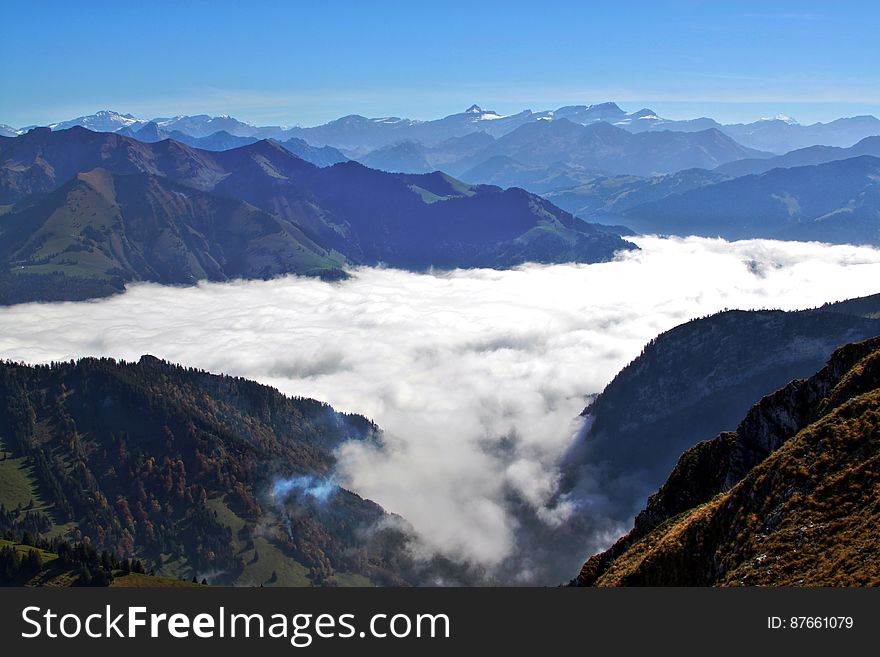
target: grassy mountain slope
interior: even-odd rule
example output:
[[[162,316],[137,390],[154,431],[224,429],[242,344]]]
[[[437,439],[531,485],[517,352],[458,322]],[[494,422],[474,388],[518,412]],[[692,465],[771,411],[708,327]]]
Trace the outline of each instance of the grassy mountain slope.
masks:
[[[11,550],[17,554],[17,559],[25,560],[35,552],[39,554],[39,558],[34,567],[30,568],[26,566],[13,574],[0,572],[0,586],[29,586],[57,588],[90,585],[95,583],[86,580],[90,575],[90,571],[84,572],[81,564],[74,563],[55,552],[38,547],[0,538],[0,552]],[[143,573],[131,572],[130,567],[111,567],[109,571],[112,577],[107,585],[117,588],[191,588],[199,585],[189,580],[164,577]],[[100,566],[100,560],[89,564],[93,569]]]
[[[319,247],[296,226],[242,201],[213,196],[150,174],[113,175],[102,168],[80,174],[33,205],[4,218],[3,242],[0,254],[9,264],[13,277],[23,274],[61,273],[68,276],[107,280],[118,287],[129,281],[146,280],[166,283],[187,284],[201,279],[262,278],[290,272],[317,273],[339,269],[345,258]]]
[[[824,369],[807,380],[797,380],[755,404],[735,432],[721,434],[688,450],[636,520],[634,529],[606,552],[589,559],[576,581],[582,585],[739,585],[806,586],[849,585],[877,586],[880,582],[880,416],[880,337],[837,349]]]

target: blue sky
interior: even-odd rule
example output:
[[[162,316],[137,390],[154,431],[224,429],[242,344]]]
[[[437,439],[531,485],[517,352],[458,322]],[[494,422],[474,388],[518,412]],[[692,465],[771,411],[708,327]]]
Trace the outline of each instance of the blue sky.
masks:
[[[725,122],[746,121],[783,112],[805,122],[866,113],[880,115],[880,41],[880,2],[731,2],[684,0],[609,2],[530,2],[481,0],[429,2],[337,1],[308,2],[248,1],[59,2],[6,0],[3,5],[4,35],[0,42],[0,122],[18,126],[47,123],[107,108],[147,117],[200,113],[228,114],[260,124],[313,125],[348,113],[433,118],[466,109],[473,102],[502,113],[615,100],[626,110],[648,106],[673,119],[709,115]]]

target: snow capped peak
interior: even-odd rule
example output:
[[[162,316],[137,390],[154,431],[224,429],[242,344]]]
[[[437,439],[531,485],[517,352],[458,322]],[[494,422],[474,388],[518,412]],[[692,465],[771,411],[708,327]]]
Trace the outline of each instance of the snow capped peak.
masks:
[[[131,114],[122,114],[112,110],[101,110],[97,112],[96,111],[95,116],[102,117],[106,117],[124,119],[134,119],[135,117]]]
[[[475,104],[474,104],[468,108],[465,112],[465,113],[474,114],[482,114],[483,112],[482,108],[479,106]]]
[[[101,110],[91,115],[82,116],[72,120],[51,124],[49,127],[53,130],[66,129],[75,126],[81,126],[94,131],[107,131],[111,132],[131,125],[145,122],[145,120],[137,118],[130,114],[122,114],[112,110]]]
[[[789,125],[800,125],[798,121],[791,117],[784,114],[778,114],[773,117],[762,117],[759,121],[780,121],[785,123]]]
[[[9,137],[14,137],[20,135],[23,131],[12,127],[6,124],[0,124],[0,136]]]

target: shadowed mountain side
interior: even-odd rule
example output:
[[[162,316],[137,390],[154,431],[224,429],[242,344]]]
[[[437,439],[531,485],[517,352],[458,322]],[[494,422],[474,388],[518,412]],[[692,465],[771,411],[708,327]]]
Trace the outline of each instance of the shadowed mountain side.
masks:
[[[697,586],[720,585],[802,586],[877,586],[880,582],[880,554],[877,549],[880,524],[880,469],[880,338],[839,348],[822,371],[807,380],[797,380],[755,404],[734,432],[725,433],[685,451],[665,483],[635,520],[635,528],[607,551],[589,558],[575,582],[580,585],[619,586]]]
[[[72,281],[85,279],[105,283],[119,292],[128,281],[150,281],[168,284],[189,284],[202,279],[221,281],[236,278],[267,278],[287,273],[338,276],[345,257],[316,245],[296,225],[242,201],[214,196],[151,174],[113,175],[102,169],[82,173],[28,208],[4,217],[0,256],[11,268],[9,280],[20,284],[1,297],[8,302],[28,298],[27,287],[33,275],[62,275]],[[76,298],[59,285],[57,298]]]
[[[350,162],[325,169],[311,180],[310,188],[321,204],[337,216],[349,217],[351,240],[358,250],[346,252],[354,261],[370,263],[381,262],[410,269],[424,269],[427,263],[441,267],[504,267],[530,262],[594,262],[606,259],[616,250],[632,248],[630,244],[598,227],[586,224],[542,199],[519,189],[502,190],[496,187],[466,185],[441,173],[418,175],[397,174],[393,176]],[[344,183],[347,193],[342,196],[335,191]]]
[[[632,516],[649,493],[658,487],[680,454],[706,436],[733,429],[755,400],[798,377],[807,376],[819,370],[838,345],[880,334],[880,321],[866,317],[880,310],[880,306],[869,298],[849,315],[845,306],[835,313],[818,310],[795,312],[773,311],[729,311],[683,324],[655,338],[644,349],[642,354],[620,372],[584,412],[588,419],[585,441],[568,455],[565,470],[568,489],[578,488],[583,477],[616,502],[614,516],[622,520]]]

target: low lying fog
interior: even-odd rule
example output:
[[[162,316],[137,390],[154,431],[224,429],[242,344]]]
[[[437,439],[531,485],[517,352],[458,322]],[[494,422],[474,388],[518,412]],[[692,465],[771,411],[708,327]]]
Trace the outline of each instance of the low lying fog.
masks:
[[[386,432],[384,449],[349,443],[339,451],[338,482],[407,519],[419,533],[418,550],[447,555],[490,573],[499,566],[516,581],[550,583],[573,577],[583,559],[627,529],[618,519],[597,517],[578,548],[550,570],[531,546],[536,524],[547,528],[547,537],[574,514],[586,514],[590,501],[554,497],[558,461],[576,436],[586,395],[597,392],[655,335],[685,321],[726,308],[802,308],[879,291],[880,251],[871,248],[794,243],[636,237],[641,251],[622,254],[615,262],[593,265],[530,265],[512,271],[466,270],[425,275],[380,268],[359,269],[343,284],[296,278],[172,288],[149,284],[132,286],[124,295],[97,302],[15,306],[0,310],[0,357],[33,363],[97,354],[134,360],[147,353],[182,364],[255,379],[290,394],[313,397],[374,419]]]

